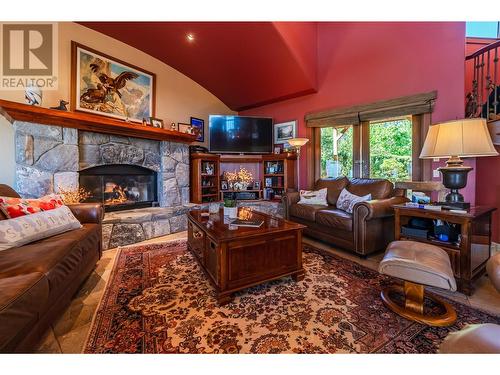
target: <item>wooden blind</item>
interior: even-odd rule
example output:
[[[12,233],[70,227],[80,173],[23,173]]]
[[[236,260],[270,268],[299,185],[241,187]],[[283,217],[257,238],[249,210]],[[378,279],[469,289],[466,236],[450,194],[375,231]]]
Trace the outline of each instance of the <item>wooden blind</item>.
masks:
[[[307,127],[329,127],[339,125],[358,125],[364,121],[371,121],[409,115],[417,115],[425,113],[431,113],[434,108],[435,101],[437,97],[437,91],[419,94],[365,104],[348,107],[334,109],[306,114],[305,119]]]

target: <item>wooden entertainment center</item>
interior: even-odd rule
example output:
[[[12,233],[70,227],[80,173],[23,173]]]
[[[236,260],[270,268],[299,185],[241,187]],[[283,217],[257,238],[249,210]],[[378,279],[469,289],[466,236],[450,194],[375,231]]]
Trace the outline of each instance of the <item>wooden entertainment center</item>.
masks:
[[[192,203],[203,203],[220,201],[227,197],[239,195],[248,198],[238,198],[242,200],[279,200],[287,191],[297,189],[297,180],[296,169],[297,155],[293,153],[249,155],[221,155],[206,153],[191,153],[190,158],[191,163],[190,174],[190,198]],[[239,190],[221,189],[222,176],[223,172],[235,172],[242,167],[251,171],[255,181],[259,181],[259,187],[250,186],[245,190]]]

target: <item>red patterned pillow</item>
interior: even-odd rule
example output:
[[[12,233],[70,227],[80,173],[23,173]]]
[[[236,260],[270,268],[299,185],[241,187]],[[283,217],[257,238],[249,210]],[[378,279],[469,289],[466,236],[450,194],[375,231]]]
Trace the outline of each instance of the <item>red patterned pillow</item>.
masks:
[[[9,219],[27,215],[43,211],[46,211],[58,208],[64,205],[61,197],[55,194],[51,194],[38,199],[26,199],[11,197],[6,197],[0,196],[0,209],[5,215]]]

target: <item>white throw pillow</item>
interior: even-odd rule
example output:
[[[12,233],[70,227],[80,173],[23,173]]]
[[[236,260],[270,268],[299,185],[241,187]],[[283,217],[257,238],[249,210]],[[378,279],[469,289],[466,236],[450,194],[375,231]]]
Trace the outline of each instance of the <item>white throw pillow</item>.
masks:
[[[45,211],[15,218],[0,221],[0,251],[15,247],[21,246],[35,241],[49,237],[68,231],[81,228],[82,226],[67,206],[63,206],[52,210]]]
[[[328,206],[327,199],[327,188],[324,188],[317,191],[314,191],[300,190],[300,199],[298,203],[298,204],[315,205],[321,205]]]
[[[353,213],[353,208],[356,203],[361,202],[367,201],[372,199],[371,194],[368,194],[364,196],[358,196],[349,192],[345,187],[341,192],[337,201],[336,206],[339,209],[349,213]]]

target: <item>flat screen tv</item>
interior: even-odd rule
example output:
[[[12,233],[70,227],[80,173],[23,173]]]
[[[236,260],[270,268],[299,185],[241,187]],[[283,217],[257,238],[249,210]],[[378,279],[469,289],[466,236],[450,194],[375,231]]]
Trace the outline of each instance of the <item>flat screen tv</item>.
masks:
[[[251,117],[239,116],[215,115],[209,115],[209,144],[210,152],[217,153],[271,153],[273,150],[273,123],[272,118]]]

